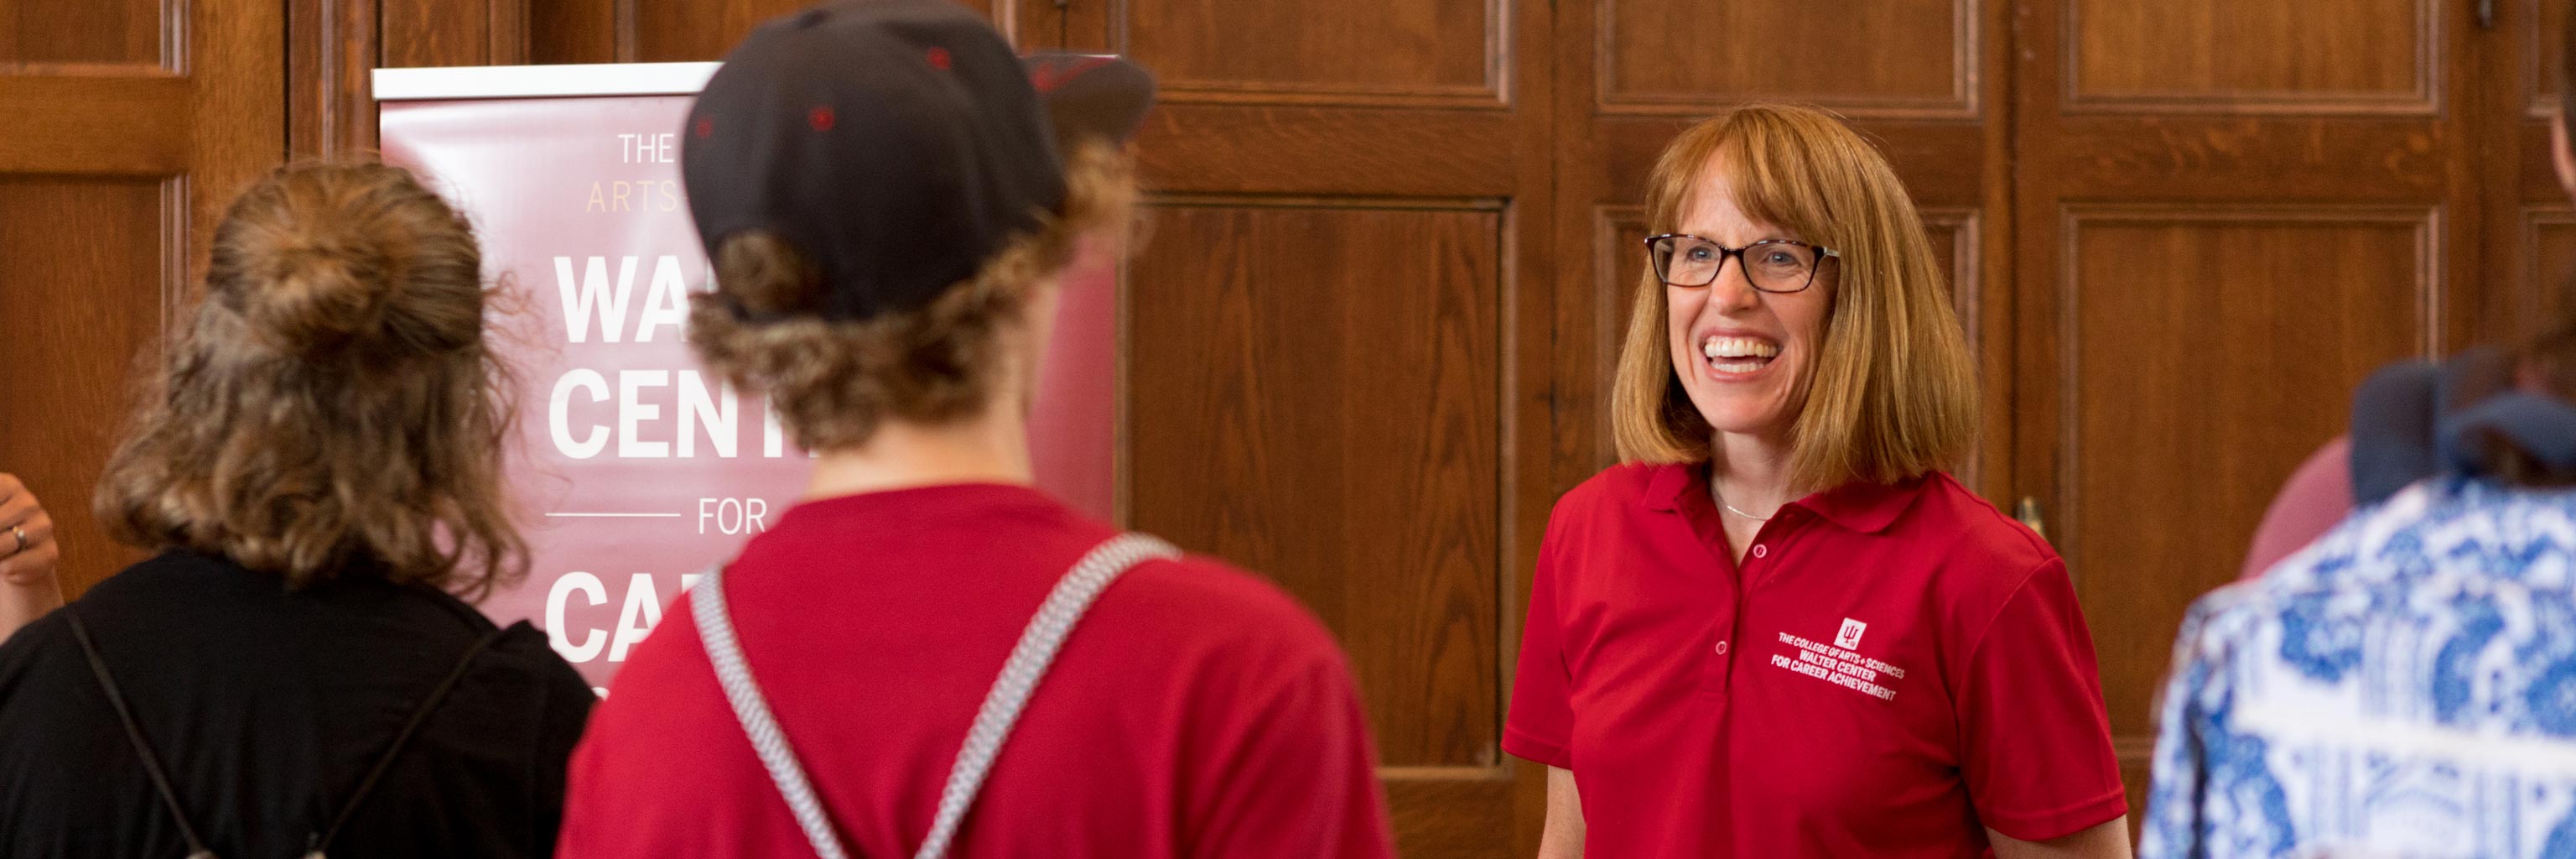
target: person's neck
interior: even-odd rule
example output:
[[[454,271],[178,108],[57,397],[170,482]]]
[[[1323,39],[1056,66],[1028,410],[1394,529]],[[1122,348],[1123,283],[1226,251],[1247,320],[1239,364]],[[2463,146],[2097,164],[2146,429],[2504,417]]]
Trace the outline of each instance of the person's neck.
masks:
[[[804,497],[817,499],[927,486],[968,483],[1032,484],[1033,473],[1023,420],[1015,409],[989,408],[984,415],[952,423],[929,425],[898,421],[886,422],[865,444],[822,452],[818,457]]]
[[[1713,440],[1710,480],[1722,503],[1734,508],[1737,515],[1767,519],[1780,507],[1794,499],[1788,473],[1788,447],[1784,440],[1750,434],[1718,433]]]

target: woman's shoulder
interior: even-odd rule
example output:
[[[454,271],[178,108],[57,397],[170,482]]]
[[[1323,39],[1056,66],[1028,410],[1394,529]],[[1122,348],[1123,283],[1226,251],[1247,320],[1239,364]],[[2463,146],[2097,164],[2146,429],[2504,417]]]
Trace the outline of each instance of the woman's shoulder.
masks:
[[[1669,494],[1672,482],[1687,481],[1690,464],[1629,462],[1612,466],[1587,479],[1562,495],[1555,505],[1553,519],[1570,520],[1620,512],[1653,499],[1659,490]]]
[[[2058,558],[2058,553],[2038,533],[1941,471],[1922,476],[1922,487],[1893,530],[1897,537],[1928,551],[1923,554],[1974,570],[1994,570],[2001,575],[2024,575]]]
[[[76,603],[94,610],[110,609],[131,602],[163,602],[175,598],[184,601],[195,600],[248,583],[276,581],[274,577],[265,577],[223,557],[173,548],[133,564],[90,587]]]
[[[1562,494],[1553,506],[1546,528],[1545,545],[1558,547],[1604,540],[1616,542],[1645,520],[1640,514],[1650,509],[1670,509],[1678,487],[1689,482],[1691,465],[1630,462],[1608,467]]]
[[[2033,574],[2060,561],[2052,546],[2040,535],[1944,473],[1936,472],[1926,476],[1914,505],[1897,525],[1901,536],[1937,557],[1943,574],[1936,579],[1952,590],[1978,593],[1993,601],[2007,598]]]

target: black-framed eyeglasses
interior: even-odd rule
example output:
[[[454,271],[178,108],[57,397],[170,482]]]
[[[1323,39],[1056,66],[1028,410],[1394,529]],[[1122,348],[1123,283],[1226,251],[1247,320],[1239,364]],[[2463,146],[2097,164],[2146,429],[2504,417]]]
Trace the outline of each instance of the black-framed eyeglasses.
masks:
[[[1652,266],[1660,281],[1671,286],[1690,288],[1704,287],[1714,283],[1729,257],[1736,257],[1753,288],[1768,293],[1796,293],[1809,287],[1825,258],[1840,258],[1837,251],[1814,244],[1782,239],[1759,241],[1741,248],[1730,248],[1706,238],[1685,234],[1660,234],[1644,239]]]

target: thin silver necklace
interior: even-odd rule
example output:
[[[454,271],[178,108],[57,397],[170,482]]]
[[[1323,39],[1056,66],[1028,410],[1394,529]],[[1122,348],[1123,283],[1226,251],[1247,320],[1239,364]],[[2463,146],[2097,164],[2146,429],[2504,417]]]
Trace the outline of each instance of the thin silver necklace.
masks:
[[[1719,494],[1714,480],[1711,480],[1711,497],[1722,507],[1729,512],[1752,521],[1761,522],[1769,522],[1772,517],[1752,515],[1732,506],[1724,500],[1723,496]]]

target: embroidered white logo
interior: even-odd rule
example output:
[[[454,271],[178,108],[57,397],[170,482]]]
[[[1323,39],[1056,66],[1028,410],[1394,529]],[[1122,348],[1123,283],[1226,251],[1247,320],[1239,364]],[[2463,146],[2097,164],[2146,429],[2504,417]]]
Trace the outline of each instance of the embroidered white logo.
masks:
[[[1835,647],[1856,650],[1867,627],[1866,623],[1849,618],[1844,618],[1840,630],[1835,640]]]
[[[1885,701],[1892,701],[1897,692],[1890,684],[1902,681],[1907,673],[1903,668],[1855,652],[1867,629],[1867,623],[1845,617],[1831,647],[1785,632],[1777,634],[1779,643],[1787,646],[1787,650],[1769,657],[1770,665],[1833,684]]]

